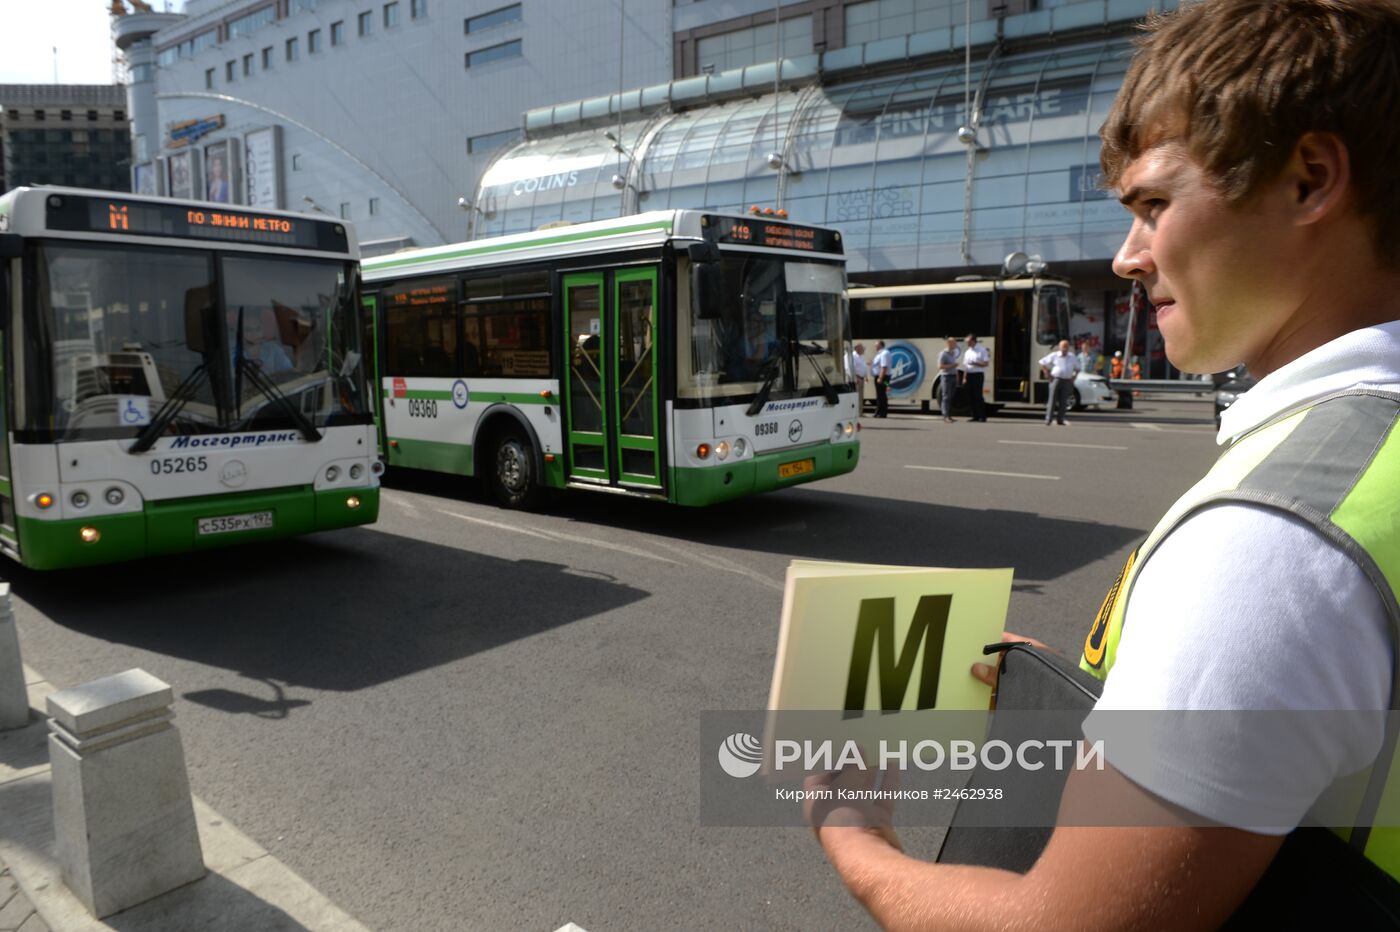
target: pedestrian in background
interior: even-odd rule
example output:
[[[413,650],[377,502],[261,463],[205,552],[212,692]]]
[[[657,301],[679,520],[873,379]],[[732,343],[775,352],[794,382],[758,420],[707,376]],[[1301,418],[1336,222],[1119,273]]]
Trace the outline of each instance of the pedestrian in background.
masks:
[[[1115,351],[1111,364],[1111,379],[1117,380],[1123,378],[1123,360],[1121,351]]]
[[[849,367],[851,372],[851,376],[857,387],[858,397],[858,416],[864,417],[865,384],[869,374],[869,367],[863,357],[865,349],[862,343],[856,343],[850,354]]]
[[[967,338],[967,347],[963,356],[964,379],[971,406],[971,422],[986,422],[985,406],[983,398],[983,388],[986,370],[990,362],[989,352],[979,344],[975,334],[969,334]]]
[[[946,340],[946,348],[940,354],[938,359],[940,386],[940,405],[944,423],[953,423],[952,406],[957,384],[960,356],[956,338],[949,336]]]
[[[888,387],[892,371],[892,357],[883,340],[876,343],[876,353],[872,361],[871,368],[875,380],[876,396],[876,409],[875,418],[887,418],[888,408]]]
[[[1065,413],[1070,404],[1073,383],[1077,375],[1081,370],[1079,359],[1070,353],[1069,340],[1061,340],[1056,352],[1047,355],[1039,361],[1042,375],[1051,379],[1046,406],[1045,425],[1049,426],[1054,418],[1062,427],[1066,424]]]
[[[1092,371],[1092,355],[1089,350],[1089,345],[1087,341],[1082,341],[1079,345],[1078,359],[1080,371],[1086,373]]]

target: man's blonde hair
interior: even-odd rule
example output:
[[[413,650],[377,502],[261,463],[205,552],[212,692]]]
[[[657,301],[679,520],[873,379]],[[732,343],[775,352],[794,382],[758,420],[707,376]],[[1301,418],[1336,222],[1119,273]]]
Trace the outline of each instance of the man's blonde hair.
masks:
[[[1106,185],[1116,187],[1128,163],[1159,142],[1179,140],[1230,201],[1246,201],[1284,168],[1300,138],[1310,131],[1336,134],[1349,152],[1354,207],[1374,221],[1378,255],[1391,264],[1400,259],[1400,187],[1394,176],[1400,165],[1400,0],[1199,0],[1171,13],[1152,16],[1102,131],[1101,165]]]

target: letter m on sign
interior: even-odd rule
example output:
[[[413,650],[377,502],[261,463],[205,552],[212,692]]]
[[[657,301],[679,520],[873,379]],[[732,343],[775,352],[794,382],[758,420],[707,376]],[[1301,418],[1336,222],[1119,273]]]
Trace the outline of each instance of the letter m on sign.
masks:
[[[844,709],[849,712],[864,711],[872,658],[878,657],[878,681],[881,711],[897,711],[902,707],[922,644],[922,662],[919,668],[916,709],[933,708],[936,703],[942,655],[952,595],[921,596],[897,656],[894,598],[884,598],[861,600],[851,657]]]

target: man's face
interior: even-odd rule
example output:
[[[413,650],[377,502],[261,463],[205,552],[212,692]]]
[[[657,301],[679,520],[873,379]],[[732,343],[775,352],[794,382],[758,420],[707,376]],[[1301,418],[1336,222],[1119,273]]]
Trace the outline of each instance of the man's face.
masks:
[[[1067,340],[1062,340],[1058,345],[1059,352],[1063,355],[1068,354],[1069,350],[1069,344]]]
[[[957,343],[956,339],[949,338],[946,342],[946,348],[951,351],[956,349]]]
[[[1181,370],[1194,373],[1217,372],[1257,358],[1297,306],[1296,287],[1287,278],[1292,256],[1289,218],[1279,211],[1281,192],[1270,184],[1246,206],[1232,206],[1179,143],[1167,142],[1148,150],[1128,165],[1119,182],[1120,200],[1132,211],[1132,226],[1112,265],[1118,275],[1140,281],[1155,309],[1169,360]]]

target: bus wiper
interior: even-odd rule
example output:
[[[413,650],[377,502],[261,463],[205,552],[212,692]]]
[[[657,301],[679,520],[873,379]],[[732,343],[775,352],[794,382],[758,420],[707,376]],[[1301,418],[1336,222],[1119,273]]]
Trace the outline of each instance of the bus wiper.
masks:
[[[839,395],[821,368],[812,357],[826,352],[826,350],[815,343],[810,345],[798,343],[797,347],[805,358],[807,358],[817,373],[823,387],[823,393],[828,405],[833,406],[839,403]]]
[[[138,434],[135,441],[127,452],[134,454],[141,454],[149,451],[159,436],[194,396],[202,381],[208,377],[207,364],[201,363],[188,375],[171,395],[163,403],[152,418]]]
[[[779,357],[771,356],[763,365],[760,373],[766,370],[767,374],[758,394],[746,411],[746,416],[752,417],[758,414],[766,404],[770,395],[773,385],[781,371],[781,363]]]
[[[278,404],[293,421],[306,439],[312,442],[319,442],[323,436],[301,410],[263,373],[256,363],[250,361],[240,353],[236,362],[239,375],[247,378],[254,388]]]

